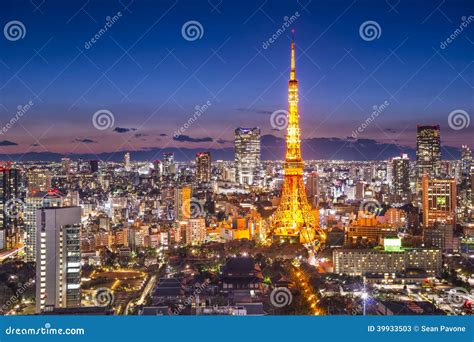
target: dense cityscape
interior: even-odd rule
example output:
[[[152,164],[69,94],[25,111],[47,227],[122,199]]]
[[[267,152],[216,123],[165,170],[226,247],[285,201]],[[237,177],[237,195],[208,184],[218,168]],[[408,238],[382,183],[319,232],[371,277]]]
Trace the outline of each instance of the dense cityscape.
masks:
[[[288,96],[289,106],[285,113],[286,155],[275,161],[261,160],[260,127],[235,128],[235,157],[234,161],[214,160],[210,152],[204,150],[187,162],[177,161],[172,153],[164,153],[159,161],[133,161],[133,152],[124,152],[122,162],[64,158],[59,162],[4,162],[0,171],[0,250],[0,306],[3,315],[57,314],[122,315],[465,315],[472,314],[474,275],[474,252],[473,173],[472,152],[467,145],[460,146],[461,160],[441,160],[441,127],[430,123],[418,125],[416,131],[416,161],[402,152],[386,161],[302,160],[294,41],[292,43]]]

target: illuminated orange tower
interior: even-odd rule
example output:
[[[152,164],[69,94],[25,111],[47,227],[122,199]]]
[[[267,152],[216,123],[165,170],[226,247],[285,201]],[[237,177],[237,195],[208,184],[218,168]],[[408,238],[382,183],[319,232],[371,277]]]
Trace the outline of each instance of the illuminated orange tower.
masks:
[[[300,134],[298,104],[298,81],[296,80],[295,63],[295,45],[293,39],[291,46],[291,69],[290,74],[288,99],[289,103],[288,112],[288,122],[286,140],[286,160],[284,164],[284,183],[279,206],[271,219],[271,227],[274,240],[283,240],[298,241],[305,244],[316,244],[324,239],[324,233],[319,228],[311,207],[307,199],[303,178],[303,173],[304,163],[301,155],[300,142]]]

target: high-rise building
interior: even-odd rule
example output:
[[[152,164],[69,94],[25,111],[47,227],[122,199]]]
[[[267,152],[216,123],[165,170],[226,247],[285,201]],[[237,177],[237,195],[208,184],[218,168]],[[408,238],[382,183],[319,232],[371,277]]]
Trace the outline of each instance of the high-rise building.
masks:
[[[36,228],[37,224],[36,215],[39,208],[44,207],[62,207],[64,202],[64,197],[56,191],[51,191],[49,192],[34,192],[29,194],[26,198],[25,204],[26,206],[25,211],[24,222],[26,237],[26,244],[25,248],[26,260],[28,262],[34,262],[36,259]]]
[[[124,155],[124,167],[126,171],[130,171],[131,167],[130,162],[130,153],[128,152],[127,151]]]
[[[447,224],[439,222],[436,222],[432,229],[424,229],[423,234],[423,241],[426,247],[431,247],[440,248],[444,252],[453,252],[458,251],[459,239],[453,236],[454,228],[452,224]]]
[[[285,240],[296,241],[307,244],[317,245],[320,241],[325,239],[325,234],[321,231],[316,219],[315,214],[307,200],[303,176],[304,163],[301,153],[301,148],[298,105],[298,82],[296,78],[295,60],[295,44],[292,40],[291,47],[291,62],[290,77],[288,89],[288,122],[286,140],[286,159],[284,165],[284,181],[279,206],[271,218],[271,223],[272,235],[274,240]]]
[[[417,139],[416,162],[418,180],[421,180],[422,176],[426,174],[431,177],[438,177],[440,174],[441,159],[440,138],[440,128],[439,124],[434,126],[417,126]]]
[[[0,167],[0,202],[1,206],[0,213],[0,227],[5,228],[7,227],[15,221],[15,218],[8,215],[9,208],[7,208],[11,201],[20,197],[20,192],[19,188],[20,180],[19,170],[8,167]]]
[[[36,244],[36,309],[38,313],[50,310],[54,308],[72,308],[81,306],[81,287],[80,283],[81,257],[80,245],[81,207],[43,207],[37,211]]]
[[[188,186],[183,186],[175,189],[174,207],[175,209],[175,217],[177,221],[187,220],[190,218],[191,210],[191,188]]]
[[[0,166],[0,230],[2,231],[3,241],[0,245],[0,249],[7,248],[7,249],[14,248],[19,242],[19,221],[23,207],[23,193],[21,189],[21,180],[20,171],[9,166]]]
[[[472,197],[473,183],[472,181],[473,177],[473,161],[471,149],[467,146],[463,145],[461,149],[461,164],[460,187],[460,196],[461,196],[460,200],[461,208],[464,213],[467,213],[469,209],[473,204],[473,195]]]
[[[186,229],[186,244],[197,245],[202,244],[205,240],[206,236],[206,232],[205,219],[203,218],[189,218]]]
[[[198,152],[195,159],[196,165],[196,179],[200,182],[210,182],[211,178],[211,157],[210,152]]]
[[[320,179],[319,175],[315,172],[313,172],[308,175],[306,182],[306,189],[308,197],[310,204],[317,204],[320,190]]]
[[[355,199],[359,201],[363,200],[365,195],[366,183],[362,181],[358,181],[355,186]]]
[[[168,176],[168,175],[172,175],[176,173],[176,166],[174,160],[174,153],[164,153],[163,156],[163,175]]]
[[[153,173],[156,178],[160,179],[163,173],[163,165],[161,161],[159,160],[155,160],[153,163]]]
[[[99,170],[99,161],[97,160],[90,160],[89,163],[89,168],[91,173],[97,173]]]
[[[42,192],[47,191],[51,188],[52,174],[49,170],[45,169],[35,169],[37,168],[28,170],[27,178],[28,190],[29,193],[36,192]]]
[[[455,224],[456,212],[456,179],[443,179],[431,178],[425,174],[422,178],[422,200],[423,222],[424,228],[432,228],[436,222],[441,222],[447,224]]]
[[[405,198],[409,194],[410,190],[410,181],[409,176],[410,172],[409,157],[404,153],[401,157],[397,157],[392,159],[392,177],[394,193],[398,196]]]
[[[470,148],[466,145],[462,145],[461,150],[461,176],[462,180],[467,179],[471,177],[473,162],[472,152]]]
[[[259,128],[240,128],[240,127],[235,130],[235,156],[236,180],[239,184],[246,185],[253,185],[260,162],[260,135],[261,133]]]
[[[68,175],[73,171],[72,168],[72,163],[70,158],[66,158],[66,157],[61,159],[62,168],[63,174]]]
[[[388,226],[398,228],[402,228],[406,226],[407,222],[407,216],[405,212],[401,209],[395,208],[388,208],[384,215],[385,222]]]

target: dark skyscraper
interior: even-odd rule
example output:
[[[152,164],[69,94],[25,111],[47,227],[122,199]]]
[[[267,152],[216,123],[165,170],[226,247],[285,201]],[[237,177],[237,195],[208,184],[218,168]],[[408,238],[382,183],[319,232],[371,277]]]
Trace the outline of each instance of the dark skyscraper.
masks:
[[[14,169],[7,166],[5,167],[1,166],[0,171],[0,248],[13,248],[18,242],[18,224],[19,214],[24,204],[21,192],[20,185],[21,181],[20,176],[20,172],[18,169]]]
[[[90,172],[93,173],[97,173],[99,170],[99,161],[97,160],[90,160],[89,162]]]
[[[409,170],[410,172],[409,164],[409,160],[406,154],[405,154],[400,157],[393,158],[392,162],[393,162],[392,172],[394,193],[398,196],[405,198],[408,194],[410,190],[409,177]]]
[[[440,144],[440,128],[438,124],[433,126],[417,126],[417,148],[416,152],[417,172],[418,181],[425,174],[432,176],[439,176],[440,170],[441,155]]]
[[[473,201],[472,193],[473,183],[472,184],[473,174],[472,151],[467,145],[463,145],[461,149],[461,178],[459,183],[460,207],[462,212],[461,217],[469,218],[469,209],[472,205]]]
[[[201,182],[210,182],[211,176],[211,157],[210,152],[198,152],[195,159],[196,165],[196,179]]]

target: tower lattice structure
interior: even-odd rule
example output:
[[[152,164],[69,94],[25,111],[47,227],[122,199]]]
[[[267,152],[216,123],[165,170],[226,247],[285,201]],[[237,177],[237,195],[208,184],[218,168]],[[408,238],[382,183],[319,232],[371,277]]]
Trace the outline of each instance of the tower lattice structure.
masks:
[[[291,46],[291,66],[288,96],[289,105],[288,110],[288,120],[286,140],[286,159],[284,165],[284,182],[279,206],[271,218],[271,229],[274,240],[283,240],[298,241],[305,244],[317,244],[326,238],[324,232],[320,229],[306,195],[303,174],[304,163],[301,154],[301,146],[298,106],[298,82],[296,78],[295,63],[295,44],[293,39]]]

